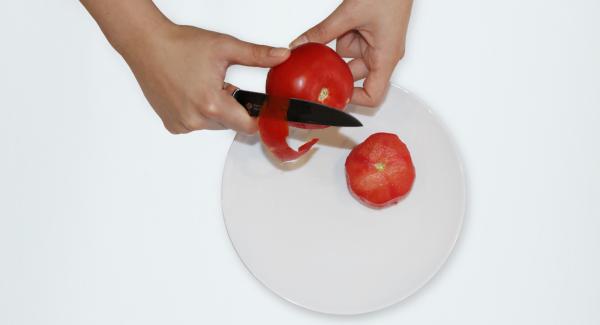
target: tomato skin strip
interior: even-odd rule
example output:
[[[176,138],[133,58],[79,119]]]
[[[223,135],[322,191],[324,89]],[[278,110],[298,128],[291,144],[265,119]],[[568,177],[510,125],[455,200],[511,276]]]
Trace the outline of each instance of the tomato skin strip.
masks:
[[[270,97],[263,106],[259,115],[258,122],[259,133],[263,143],[270,152],[282,162],[296,160],[307,152],[314,144],[318,142],[319,138],[314,138],[300,146],[298,150],[295,150],[288,145],[286,139],[289,134],[288,120],[286,120],[289,101],[286,99],[274,97]]]

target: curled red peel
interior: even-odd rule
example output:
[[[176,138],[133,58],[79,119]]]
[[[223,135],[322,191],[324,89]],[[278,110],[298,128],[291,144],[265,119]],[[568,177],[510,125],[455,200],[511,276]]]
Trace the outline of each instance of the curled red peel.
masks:
[[[315,138],[305,143],[299,147],[297,151],[290,147],[287,143],[286,139],[289,134],[288,121],[286,121],[288,105],[288,100],[282,98],[270,97],[261,110],[258,121],[259,133],[263,143],[271,153],[277,157],[281,162],[290,161],[297,159],[307,152],[319,139]]]

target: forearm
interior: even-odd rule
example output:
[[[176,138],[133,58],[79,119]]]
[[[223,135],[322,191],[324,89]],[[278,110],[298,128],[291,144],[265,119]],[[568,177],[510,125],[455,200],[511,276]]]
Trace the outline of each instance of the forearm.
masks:
[[[171,22],[164,16],[151,0],[81,0],[81,2],[98,24],[106,37],[111,44],[120,54],[125,55],[132,48],[140,47],[143,43],[148,41],[153,34],[158,32]]]

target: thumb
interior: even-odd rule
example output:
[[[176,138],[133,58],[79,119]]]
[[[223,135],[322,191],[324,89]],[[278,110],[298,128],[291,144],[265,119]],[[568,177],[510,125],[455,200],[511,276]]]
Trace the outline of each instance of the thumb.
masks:
[[[290,44],[290,48],[294,48],[300,45],[310,42],[314,42],[326,44],[344,34],[355,27],[350,23],[354,20],[348,16],[348,10],[344,7],[344,3],[342,3],[324,20],[307,31],[296,39]]]
[[[239,40],[232,37],[227,40],[228,44],[223,47],[223,54],[229,63],[248,66],[267,67],[271,67],[279,64],[286,60],[290,54],[290,50],[286,48],[279,48],[255,44]]]

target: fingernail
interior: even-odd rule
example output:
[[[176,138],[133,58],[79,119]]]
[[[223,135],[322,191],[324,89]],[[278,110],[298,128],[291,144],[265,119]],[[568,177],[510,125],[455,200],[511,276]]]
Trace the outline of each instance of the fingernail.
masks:
[[[307,41],[309,41],[306,35],[302,35],[299,37],[291,43],[290,44],[290,48],[294,48],[309,42]]]
[[[289,51],[289,49],[285,48],[273,48],[269,51],[269,55],[273,57],[282,57],[286,55]]]

